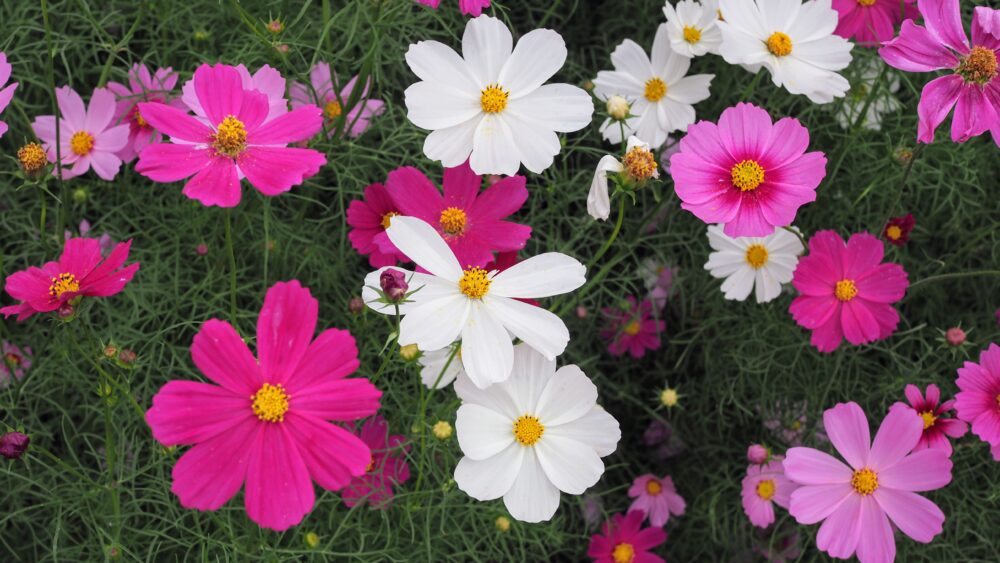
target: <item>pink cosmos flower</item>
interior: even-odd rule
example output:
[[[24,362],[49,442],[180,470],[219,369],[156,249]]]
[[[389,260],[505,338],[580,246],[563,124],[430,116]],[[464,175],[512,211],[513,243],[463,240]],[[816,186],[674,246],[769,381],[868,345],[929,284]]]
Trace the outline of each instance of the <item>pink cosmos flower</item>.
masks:
[[[932,448],[911,452],[920,440],[923,426],[920,416],[904,410],[891,411],[885,418],[871,443],[868,422],[861,407],[852,402],[839,404],[824,413],[825,426],[834,446],[848,464],[816,449],[798,447],[788,450],[784,464],[785,475],[801,486],[792,493],[789,511],[800,524],[812,524],[823,521],[817,535],[817,548],[836,558],[849,558],[855,552],[860,563],[892,563],[896,552],[891,522],[902,532],[918,542],[927,543],[942,531],[944,515],[937,505],[916,493],[942,488],[951,481],[952,462],[943,450]]]
[[[19,380],[23,379],[25,371],[31,368],[33,352],[31,347],[27,347],[21,348],[16,345],[5,340],[0,343],[0,375],[0,389],[6,388],[14,379]]]
[[[125,85],[117,82],[108,82],[107,86],[117,97],[115,122],[129,125],[129,138],[125,146],[118,152],[118,156],[125,162],[133,160],[142,148],[149,144],[159,142],[162,136],[158,131],[154,130],[138,111],[138,102],[155,103],[165,103],[177,108],[184,109],[181,100],[173,97],[171,92],[176,84],[178,77],[170,67],[157,69],[152,75],[146,65],[137,63],[133,65],[129,73],[129,84]]]
[[[809,403],[805,401],[794,402],[778,400],[773,406],[773,410],[763,422],[763,426],[770,431],[787,446],[802,446],[808,424]],[[818,421],[818,427],[812,437],[816,442],[828,442],[829,440],[823,428],[822,421]]]
[[[366,501],[374,508],[381,509],[385,508],[394,496],[393,487],[400,485],[410,478],[410,469],[405,459],[405,454],[410,450],[410,446],[405,445],[406,437],[401,435],[389,435],[387,422],[382,416],[375,416],[365,422],[360,431],[359,438],[371,449],[371,459],[364,474],[353,478],[341,494],[346,506],[351,507]]]
[[[129,125],[113,125],[115,109],[115,98],[112,92],[104,88],[94,89],[89,106],[85,109],[81,96],[66,85],[55,90],[61,118],[59,122],[59,147],[63,180],[82,175],[92,168],[100,178],[111,181],[117,174],[122,162],[117,154],[129,140]],[[49,115],[37,116],[32,125],[34,132],[44,145],[50,162],[57,162],[56,141],[56,117]]]
[[[425,175],[413,167],[401,167],[390,172],[386,182],[386,188],[402,215],[413,216],[423,220],[434,227],[453,251],[463,267],[481,267],[494,259],[493,251],[503,252],[518,251],[524,247],[531,234],[531,227],[504,220],[519,209],[527,199],[526,178],[522,176],[507,177],[481,192],[482,177],[473,172],[467,161],[458,167],[445,169],[443,180],[443,195]],[[392,248],[387,246],[381,250],[386,251]]]
[[[350,136],[357,137],[369,127],[372,118],[384,112],[386,106],[382,100],[369,98],[371,83],[370,78],[366,83],[357,103],[352,106],[345,117],[343,105],[347,103],[356,86],[357,76],[353,77],[342,88],[338,85],[336,76],[331,74],[329,63],[319,61],[310,71],[311,90],[302,84],[293,81],[290,87],[291,106],[296,108],[311,104],[321,107],[329,128],[328,135],[333,135],[340,119],[348,127]]]
[[[240,180],[244,177],[259,191],[268,196],[278,195],[316,174],[327,161],[323,154],[311,149],[289,148],[286,144],[311,138],[321,128],[322,118],[318,107],[304,106],[265,122],[268,115],[268,98],[258,91],[245,89],[236,68],[224,65],[209,66],[205,63],[195,72],[193,83],[198,98],[207,113],[208,124],[168,105],[156,103],[139,103],[139,112],[154,128],[171,137],[172,142],[149,145],[140,153],[136,171],[156,182],[174,182],[190,177],[183,190],[183,194],[208,206],[235,207],[241,200]]]
[[[365,187],[364,199],[350,201],[345,218],[351,228],[348,237],[353,247],[362,255],[368,256],[370,265],[375,269],[394,265],[398,262],[407,260],[406,256],[397,250],[385,233],[393,216],[399,215],[399,208],[383,184],[375,183]]]
[[[686,506],[684,499],[676,492],[675,486],[670,476],[664,476],[661,480],[650,473],[636,477],[628,491],[628,496],[635,499],[629,507],[629,511],[639,511],[648,517],[651,525],[657,527],[664,527],[671,515],[680,516],[684,514]]]
[[[998,56],[1000,52],[1000,30],[990,30],[1000,11],[985,7],[976,7],[973,16],[971,48],[962,25],[959,0],[918,0],[918,7],[924,18],[924,26],[919,26],[908,20],[903,23],[899,36],[883,44],[878,54],[891,66],[909,72],[929,72],[948,68],[954,73],[932,80],[924,86],[918,108],[918,142],[933,143],[935,130],[955,107],[951,128],[951,139],[955,142],[963,142],[994,127],[1000,113],[1000,75],[998,71]]]
[[[671,174],[675,183],[675,190],[684,208],[708,224],[725,223],[724,233],[732,237],[745,236],[762,237],[772,234],[775,228],[791,225],[799,207],[816,199],[815,190],[826,174],[826,158],[822,152],[805,152],[809,142],[809,132],[795,118],[784,118],[773,124],[769,115],[765,110],[751,104],[740,103],[723,111],[718,124],[701,121],[689,127],[687,135],[680,141],[680,151],[671,157]]]
[[[491,0],[458,0],[459,8],[462,14],[477,17],[481,15],[482,10],[490,6]],[[414,0],[418,3],[436,9],[438,8],[441,0]]]
[[[75,307],[83,296],[106,297],[119,293],[139,269],[140,263],[134,263],[122,268],[129,255],[131,240],[117,244],[107,259],[103,258],[98,240],[87,238],[75,238],[66,240],[62,254],[57,262],[48,262],[40,268],[34,267],[10,275],[6,280],[5,289],[8,294],[22,303],[0,309],[5,318],[17,314],[17,320],[22,321],[37,313],[56,311],[66,306]]]
[[[996,460],[1000,462],[1000,346],[992,342],[989,347],[980,353],[979,364],[967,361],[957,371],[958,375],[957,384],[960,391],[956,396],[955,404],[958,418],[970,423],[973,434],[991,445],[991,452]]]
[[[834,33],[847,39],[854,39],[859,46],[872,47],[893,38],[896,24],[905,19],[915,19],[920,15],[914,3],[917,0],[903,0],[903,9],[901,13],[899,0],[833,0],[832,6],[839,14],[839,22]]]
[[[660,346],[660,334],[665,328],[665,321],[655,319],[652,315],[653,303],[647,299],[638,304],[633,296],[627,296],[624,308],[603,308],[602,312],[608,319],[608,326],[600,332],[600,337],[608,341],[608,351],[614,356],[622,356],[627,350],[634,359],[644,357],[646,350],[657,350]]]
[[[942,416],[954,409],[955,401],[951,400],[940,403],[940,390],[936,384],[929,384],[926,389],[926,399],[917,386],[909,384],[905,387],[905,395],[909,403],[896,402],[891,406],[890,411],[899,409],[914,412],[922,417],[923,425],[923,432],[919,441],[913,451],[929,448],[938,448],[944,451],[950,456],[953,449],[948,437],[959,438],[967,432],[967,424],[961,420]]]
[[[614,514],[609,522],[605,522],[600,534],[592,535],[587,555],[597,563],[664,563],[663,559],[649,551],[664,543],[667,537],[665,531],[660,527],[641,528],[645,515],[639,511],[629,511],[626,515]]]
[[[775,520],[774,504],[786,509],[789,505],[791,494],[799,486],[787,478],[780,457],[776,456],[772,461],[764,465],[758,465],[752,464],[748,466],[746,475],[742,481],[742,503],[743,509],[748,518],[754,526],[765,528],[771,525]]]
[[[2,113],[9,104],[19,84],[20,83],[13,83],[4,87],[11,75],[12,67],[8,62],[4,52],[0,52],[0,113]],[[8,129],[8,125],[4,121],[0,120],[0,138],[4,135]]]
[[[899,314],[891,305],[901,299],[909,285],[907,273],[899,264],[883,262],[884,244],[868,232],[852,235],[846,245],[841,237],[833,231],[825,230],[815,234],[809,241],[810,254],[799,260],[792,282],[801,295],[794,299],[788,310],[800,326],[812,331],[811,343],[822,352],[831,352],[837,348],[844,336],[851,344],[860,345],[887,338],[894,332],[899,321]]]
[[[116,242],[106,231],[96,240],[98,240],[102,256],[107,257],[113,249]],[[91,224],[84,218],[80,223],[78,229],[80,237],[87,237],[91,229]],[[74,238],[72,232],[68,229],[64,231],[64,241]]]
[[[266,96],[268,109],[266,116],[263,121],[267,122],[288,112],[288,101],[285,97],[286,82],[279,71],[265,64],[252,75],[242,63],[234,67],[240,77],[240,81],[243,90],[256,90]],[[205,101],[199,93],[194,79],[186,82],[182,87],[182,102],[201,120],[206,123],[212,121],[204,108]]]
[[[155,439],[165,446],[193,445],[172,468],[172,489],[186,509],[217,510],[245,486],[244,502],[248,516],[261,527],[282,531],[301,522],[314,505],[314,481],[326,490],[338,490],[363,473],[373,456],[367,444],[352,433],[327,421],[346,422],[369,416],[377,411],[381,394],[366,378],[346,378],[359,367],[355,341],[348,331],[327,328],[314,340],[319,302],[297,281],[279,282],[268,290],[258,319],[256,337],[257,359],[230,324],[213,318],[203,324],[191,347],[192,360],[201,372],[216,385],[192,381],[174,380],[161,387],[145,417]]]

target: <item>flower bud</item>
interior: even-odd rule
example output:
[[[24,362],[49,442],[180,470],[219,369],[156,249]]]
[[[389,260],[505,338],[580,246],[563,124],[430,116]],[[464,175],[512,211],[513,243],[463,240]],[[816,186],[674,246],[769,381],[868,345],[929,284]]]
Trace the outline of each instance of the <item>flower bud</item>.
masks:
[[[304,540],[307,546],[311,549],[315,549],[319,545],[320,539],[317,533],[313,532],[309,532],[305,535]]]
[[[136,360],[137,356],[136,352],[132,350],[127,348],[123,348],[119,353],[118,360],[125,365],[129,365],[133,364]]]
[[[408,286],[403,272],[391,268],[383,271],[380,277],[380,286],[385,296],[390,302],[397,303],[401,302],[405,297]]]
[[[436,438],[443,441],[449,439],[453,433],[453,427],[448,421],[440,420],[433,426],[432,431]]]
[[[8,459],[14,460],[20,458],[27,450],[31,439],[25,434],[18,432],[8,432],[0,436],[0,455]]]
[[[89,195],[86,189],[82,188],[78,188],[73,191],[72,195],[73,199],[76,203],[84,203],[88,200]],[[83,233],[80,234],[83,235]]]
[[[966,339],[966,335],[965,331],[958,327],[953,327],[946,330],[945,338],[949,345],[957,347],[963,344]]]
[[[75,309],[71,303],[67,302],[64,303],[58,308],[57,313],[60,318],[65,321],[72,320],[75,314]]]
[[[583,319],[587,317],[589,313],[587,308],[581,305],[576,308],[576,314],[578,318]]]
[[[677,405],[679,401],[679,395],[676,389],[667,387],[660,394],[660,401],[662,405],[671,408]]]
[[[205,256],[209,253],[209,249],[206,243],[201,243],[196,246],[195,252],[199,256]]]
[[[416,344],[407,344],[409,345],[401,346],[399,352],[401,357],[406,361],[412,361],[416,359],[419,355],[420,351]]]
[[[41,144],[33,142],[25,145],[17,151],[17,156],[21,166],[22,170],[27,177],[36,178],[40,176],[48,162],[47,154]]]
[[[363,299],[359,296],[355,296],[350,299],[348,306],[348,311],[352,314],[360,314],[364,309],[365,305]]]
[[[607,112],[611,118],[621,121],[627,117],[630,111],[630,106],[628,101],[623,96],[613,95],[607,100],[606,105]]]
[[[495,526],[498,531],[502,533],[505,533],[509,531],[511,524],[510,520],[506,517],[502,516],[498,516],[495,521]]]
[[[277,19],[273,19],[265,25],[267,29],[270,33],[275,34],[281,33],[285,28],[284,23]]]
[[[289,45],[285,44],[280,44],[275,46],[275,48],[279,53],[283,54],[287,54],[291,51]]]
[[[113,359],[117,356],[119,351],[117,347],[112,344],[108,344],[104,349],[103,354],[106,359]]]
[[[751,444],[747,451],[747,458],[750,463],[759,465],[765,463],[769,457],[769,453],[766,447],[760,444]]]

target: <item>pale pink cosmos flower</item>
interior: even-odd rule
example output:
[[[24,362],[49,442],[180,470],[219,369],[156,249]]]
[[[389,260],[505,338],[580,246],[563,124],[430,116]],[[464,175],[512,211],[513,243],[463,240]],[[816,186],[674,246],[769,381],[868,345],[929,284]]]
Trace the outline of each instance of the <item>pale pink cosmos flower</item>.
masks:
[[[311,138],[323,124],[320,109],[315,106],[304,106],[266,121],[269,109],[267,96],[258,91],[244,89],[238,71],[232,66],[203,64],[195,73],[193,81],[197,96],[206,112],[207,123],[165,104],[141,103],[138,110],[154,128],[171,137],[172,143],[161,143],[147,146],[140,153],[136,171],[156,182],[174,182],[190,177],[183,189],[183,194],[208,206],[235,207],[241,200],[240,180],[244,177],[263,195],[275,196],[285,192],[317,173],[326,162],[324,154],[311,149],[289,148],[286,144]]]
[[[482,13],[483,9],[490,7],[491,0],[458,0],[459,8],[463,15],[470,15],[474,17],[479,17]],[[418,3],[436,9],[439,7],[441,0],[414,0]]]
[[[172,91],[179,77],[170,67],[158,69],[152,74],[145,65],[137,63],[132,66],[129,72],[127,85],[116,82],[108,82],[107,86],[117,97],[115,123],[129,125],[129,139],[125,146],[118,152],[118,156],[125,162],[133,160],[145,145],[161,141],[162,135],[148,124],[137,109],[140,102],[153,103],[165,103],[180,109],[184,108],[182,101],[174,96]]]
[[[285,97],[286,82],[278,70],[265,64],[252,75],[242,63],[234,67],[238,73],[243,90],[256,90],[267,97],[268,111],[264,123],[288,112],[288,101]],[[186,82],[182,87],[182,102],[200,119],[206,123],[210,121],[203,106],[205,102],[197,90],[194,79]]]
[[[902,0],[904,9],[900,10],[900,0],[833,0],[832,7],[839,13],[839,19],[835,34],[848,39],[854,39],[859,46],[872,47],[893,38],[896,24],[905,19],[915,19],[920,15],[914,4],[916,0]]]
[[[839,404],[824,413],[825,427],[834,446],[847,463],[815,449],[799,447],[789,449],[783,463],[786,476],[801,486],[792,493],[789,511],[801,525],[822,522],[817,535],[817,547],[833,558],[848,558],[855,554],[861,563],[892,563],[896,550],[892,524],[907,536],[921,543],[928,543],[941,532],[945,516],[935,503],[915,493],[942,488],[951,481],[952,462],[944,451],[936,448],[913,451],[921,437],[923,427],[921,418],[913,412],[895,410],[886,415],[872,443],[866,414],[855,402]]]
[[[0,113],[2,113],[9,104],[19,84],[15,82],[4,87],[11,75],[12,67],[7,61],[6,54],[0,51]],[[8,129],[8,125],[4,121],[0,120],[0,138],[4,135]]]
[[[1000,462],[1000,346],[992,342],[989,347],[980,353],[979,364],[967,361],[958,370],[957,386],[961,390],[956,396],[955,404],[958,418],[970,423],[973,434],[991,445],[991,452],[996,460]]]
[[[129,140],[129,125],[113,125],[116,106],[114,93],[104,88],[95,89],[91,97],[90,103],[86,110],[81,96],[67,85],[56,90],[56,96],[61,117],[59,121],[59,155],[61,159],[62,178],[67,179],[82,175],[92,168],[99,177],[105,180],[111,180],[117,175],[122,162],[117,154]],[[49,115],[37,116],[32,125],[34,132],[43,144],[50,162],[57,162],[56,137],[56,117]]]
[[[763,465],[753,464],[748,466],[746,475],[741,483],[743,509],[748,518],[754,526],[765,528],[771,525],[775,520],[774,504],[787,509],[793,492],[799,486],[787,478],[780,457],[776,456],[768,463]]]
[[[26,370],[31,369],[33,352],[31,347],[26,346],[22,348],[4,339],[0,344],[0,389],[6,388],[13,381],[23,379]]]
[[[889,411],[899,409],[914,412],[922,417],[924,428],[920,440],[914,449],[938,448],[943,450],[950,456],[954,449],[948,438],[959,438],[967,432],[967,424],[961,420],[944,416],[955,408],[955,400],[941,401],[940,390],[937,385],[931,384],[926,387],[926,397],[916,385],[908,384],[905,388],[905,395],[909,403],[896,402],[891,407]]]
[[[635,499],[627,510],[641,512],[647,516],[651,525],[655,527],[661,527],[665,525],[671,516],[682,516],[687,506],[684,500],[678,493],[670,475],[659,478],[651,474],[646,474],[636,477],[628,491],[628,496]]]
[[[357,102],[344,115],[344,105],[348,103],[357,85],[357,76],[353,77],[344,85],[340,86],[336,75],[332,74],[328,62],[319,62],[310,70],[310,80],[311,88],[297,82],[292,82],[290,89],[291,107],[296,108],[311,104],[319,106],[322,110],[329,130],[327,135],[333,135],[342,120],[344,128],[349,128],[350,137],[357,137],[369,127],[372,119],[385,111],[385,104],[382,100],[369,98],[372,79],[367,80]]]

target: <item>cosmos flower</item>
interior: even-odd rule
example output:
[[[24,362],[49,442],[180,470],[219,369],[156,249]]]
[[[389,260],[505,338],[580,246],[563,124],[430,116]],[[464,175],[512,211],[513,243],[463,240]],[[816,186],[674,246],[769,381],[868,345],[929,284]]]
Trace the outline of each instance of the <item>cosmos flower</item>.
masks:
[[[6,54],[0,51],[0,114],[4,111],[11,101],[19,83],[6,84],[11,75],[12,67],[7,61]],[[4,121],[0,120],[0,138],[4,135],[8,129],[8,125]]]
[[[774,504],[786,509],[789,505],[791,494],[799,486],[787,478],[780,459],[776,459],[764,465],[752,464],[748,466],[746,475],[741,483],[742,493],[742,504],[744,512],[753,525],[762,528],[770,526],[775,520]]]
[[[106,88],[94,89],[89,105],[86,109],[79,94],[68,86],[56,89],[56,96],[61,116],[59,123],[59,155],[61,159],[62,178],[67,179],[82,175],[92,168],[100,178],[111,181],[117,175],[122,162],[117,154],[129,140],[129,125],[113,125],[115,110],[115,95]],[[56,117],[49,115],[35,117],[32,128],[45,147],[49,161],[54,163],[58,160],[56,148]]]
[[[389,434],[388,423],[382,416],[377,415],[365,421],[358,435],[360,439],[371,451],[371,459],[363,475],[354,477],[341,493],[345,506],[352,507],[363,502],[376,509],[385,509],[394,496],[394,488],[406,482],[410,476],[410,469],[405,459],[405,455],[410,449],[405,436]]]
[[[670,476],[665,476],[661,479],[651,474],[644,474],[635,478],[628,491],[628,496],[634,499],[628,510],[641,512],[648,517],[651,526],[661,527],[665,525],[671,516],[681,516],[685,513],[686,504],[683,498],[677,493],[676,488]]]
[[[958,370],[957,385],[960,391],[956,395],[955,406],[958,418],[969,423],[973,434],[991,445],[991,450],[995,459],[1000,461],[1000,346],[992,342],[989,347],[980,353],[979,363],[967,361]]]
[[[0,345],[0,385],[0,389],[6,388],[14,381],[23,379],[25,372],[31,368],[33,352],[31,347],[20,347],[4,339]]]
[[[600,333],[601,338],[608,341],[608,351],[614,356],[621,356],[627,351],[634,358],[640,358],[644,356],[647,350],[656,350],[661,346],[660,334],[665,328],[665,321],[654,318],[652,302],[648,299],[638,303],[634,296],[627,296],[622,307],[609,307],[602,309],[603,314],[608,318],[607,326]]]
[[[142,148],[149,144],[159,142],[163,136],[149,125],[138,110],[138,103],[163,103],[182,110],[185,106],[180,99],[174,96],[172,91],[179,77],[170,67],[157,69],[153,74],[144,64],[136,63],[130,68],[127,85],[112,81],[107,83],[107,88],[116,95],[117,101],[114,122],[121,124],[127,124],[129,128],[128,141],[118,154],[122,161],[128,162],[134,159]]]
[[[637,511],[630,511],[626,515],[616,514],[603,525],[601,533],[592,535],[587,554],[597,563],[664,563],[663,559],[649,551],[664,543],[668,537],[662,528],[656,527],[642,528],[644,513]]]
[[[916,0],[902,0],[902,11],[900,0],[833,0],[832,6],[839,14],[839,21],[835,30],[836,34],[847,39],[854,39],[859,46],[874,47],[893,38],[896,25],[907,19],[916,19],[921,15],[915,5]]]
[[[347,236],[353,247],[362,255],[368,256],[369,264],[375,268],[390,266],[407,259],[389,240],[385,233],[393,216],[399,215],[399,208],[383,184],[375,182],[364,189],[364,198],[351,201],[347,210],[347,223],[351,228]]]
[[[705,267],[714,278],[725,279],[721,287],[726,299],[745,300],[754,289],[757,303],[767,303],[781,294],[782,285],[791,281],[800,256],[805,249],[798,236],[783,228],[776,228],[773,233],[765,237],[728,237],[723,231],[723,225],[710,225],[707,232],[710,244],[713,250]]]
[[[623,183],[640,185],[650,179],[660,178],[656,161],[649,144],[634,136],[629,136],[626,151],[621,161],[611,155],[606,155],[600,159],[592,181],[587,200],[587,211],[594,219],[607,220],[610,213],[610,195],[608,189],[608,173],[622,175]]]
[[[325,62],[317,62],[310,71],[310,88],[297,82],[293,82],[290,87],[291,107],[296,108],[308,105],[315,105],[321,108],[329,130],[328,135],[332,136],[341,122],[351,137],[357,137],[368,128],[373,118],[383,113],[386,105],[382,100],[370,98],[371,78],[367,80],[358,100],[345,115],[343,105],[348,103],[357,85],[357,76],[352,77],[346,84],[341,87],[335,74],[332,75],[329,64]]]
[[[929,384],[926,389],[926,399],[917,386],[909,384],[905,388],[905,395],[909,403],[895,402],[889,410],[900,409],[911,411],[921,416],[923,423],[923,433],[913,451],[929,448],[938,448],[951,455],[953,448],[948,438],[958,438],[964,435],[968,429],[967,424],[961,420],[944,416],[955,409],[955,400],[940,402],[940,390],[936,384]]]
[[[686,57],[695,57],[710,53],[717,54],[722,41],[721,33],[716,25],[718,17],[715,9],[697,1],[691,0],[679,0],[674,7],[669,1],[665,2],[663,7],[671,49],[675,52]]]
[[[911,213],[904,216],[890,218],[884,227],[882,233],[883,238],[888,242],[896,246],[903,246],[909,241],[910,235],[915,226],[915,220]]]

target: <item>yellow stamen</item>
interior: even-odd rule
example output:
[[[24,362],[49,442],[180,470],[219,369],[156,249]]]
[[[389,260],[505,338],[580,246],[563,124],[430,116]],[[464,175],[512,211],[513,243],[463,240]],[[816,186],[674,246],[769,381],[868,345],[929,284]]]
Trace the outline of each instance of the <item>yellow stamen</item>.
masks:
[[[221,154],[231,158],[235,158],[241,154],[246,148],[246,144],[247,134],[244,123],[233,116],[229,114],[217,127],[217,132],[213,135],[214,139],[213,145],[216,151]]]
[[[845,302],[849,301],[857,296],[858,290],[853,280],[844,279],[837,282],[835,286],[835,295],[838,300]]]
[[[659,480],[655,479],[651,479],[647,482],[645,487],[647,494],[654,496],[659,495],[662,491],[662,485]]]
[[[42,169],[47,163],[47,156],[43,147],[38,143],[29,143],[18,149],[17,156],[25,173],[33,173]]]
[[[652,177],[657,176],[657,165],[653,153],[647,149],[639,146],[636,146],[627,152],[623,159],[622,164],[628,176],[634,180],[639,182],[647,180]]]
[[[373,471],[375,467],[375,462],[374,457],[371,457],[369,462],[366,466],[365,473],[369,473]]]
[[[923,420],[923,426],[925,430],[931,427],[936,423],[937,417],[930,411],[923,411],[919,413]]]
[[[683,26],[683,36],[685,41],[690,44],[694,44],[700,41],[701,37],[701,31],[697,28],[689,26]]]
[[[540,440],[544,434],[545,428],[536,416],[524,415],[514,421],[513,428],[513,433],[517,442],[524,446],[532,446]]]
[[[137,126],[144,128],[148,127],[148,122],[144,119],[139,111],[138,107],[136,105],[133,115],[133,119]]]
[[[59,299],[65,292],[78,292],[80,288],[79,283],[73,274],[69,273],[62,273],[51,279],[51,284],[49,290],[50,296],[55,299]]]
[[[72,152],[79,156],[84,156],[90,153],[94,145],[94,137],[89,132],[83,131],[78,131],[71,136],[70,145]]]
[[[287,394],[285,390],[281,384],[275,385],[265,383],[261,387],[251,398],[253,400],[252,409],[254,413],[260,420],[268,422],[283,422],[285,413],[289,410],[289,402],[291,395]]]
[[[457,235],[463,233],[466,226],[467,217],[465,212],[461,209],[454,207],[449,207],[441,211],[439,222],[442,228],[448,235]]]
[[[771,479],[759,481],[756,487],[756,493],[762,500],[768,501],[772,499],[776,492],[776,486],[775,481]]]
[[[899,240],[902,235],[902,230],[899,226],[895,225],[891,225],[886,228],[886,236],[892,240]]]
[[[634,562],[635,552],[633,545],[628,543],[619,543],[614,548],[612,552],[612,558],[615,563],[630,563]]]
[[[753,269],[759,269],[767,263],[769,256],[768,251],[764,245],[760,244],[752,244],[746,249],[745,260]]]
[[[497,113],[501,112],[506,108],[509,95],[509,92],[505,90],[498,84],[491,84],[482,90],[480,99],[482,110],[487,113]]]
[[[331,100],[325,104],[323,112],[326,118],[333,119],[342,115],[342,107],[340,103],[336,100]]]
[[[644,95],[647,100],[651,102],[657,102],[666,95],[668,88],[664,81],[657,77],[655,77],[648,80],[645,85]]]
[[[792,51],[792,42],[790,37],[786,34],[782,32],[775,32],[767,39],[766,44],[768,49],[773,55],[781,57],[789,55]]]
[[[641,328],[641,323],[637,320],[632,320],[624,327],[623,332],[630,336],[635,336],[640,332]]]
[[[858,4],[862,6],[870,6],[874,5],[877,1],[878,0],[857,0],[857,4]]]
[[[717,9],[716,11],[717,19],[720,21],[725,21],[725,19],[722,14],[721,9]]]
[[[477,267],[473,267],[465,270],[462,277],[458,283],[460,291],[472,299],[480,299],[488,293],[491,283],[486,270]]]
[[[731,168],[731,179],[734,187],[739,188],[741,192],[752,191],[756,189],[764,182],[765,176],[765,170],[756,160],[742,160]]]
[[[394,211],[390,211],[382,215],[381,220],[381,225],[383,229],[387,229],[390,225],[392,217],[400,215],[399,213]]]
[[[996,54],[993,50],[982,46],[973,46],[970,53],[962,59],[956,72],[961,75],[967,83],[973,83],[981,85],[985,85],[998,75],[998,62]]]
[[[851,485],[855,491],[863,496],[871,495],[879,486],[876,473],[870,469],[866,468],[854,472],[851,481]]]

